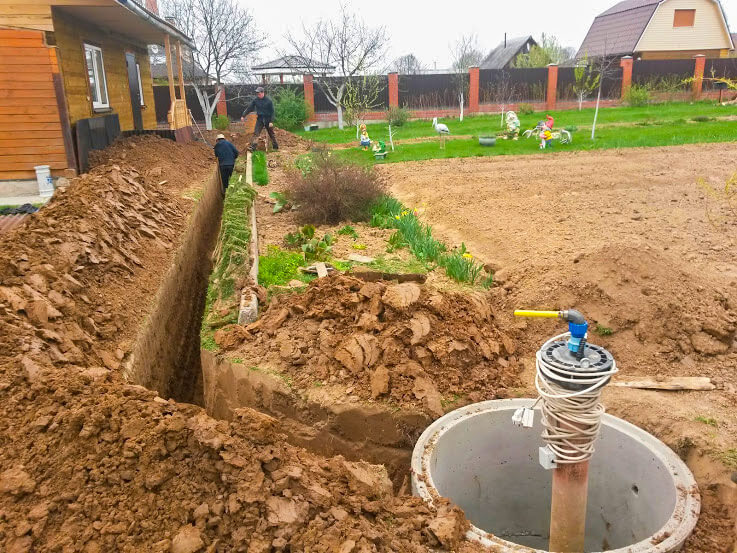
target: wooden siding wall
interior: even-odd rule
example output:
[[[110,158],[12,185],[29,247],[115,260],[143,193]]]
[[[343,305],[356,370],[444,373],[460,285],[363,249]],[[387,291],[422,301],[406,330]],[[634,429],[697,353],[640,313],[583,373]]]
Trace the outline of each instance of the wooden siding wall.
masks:
[[[53,31],[51,12],[50,0],[43,1],[25,0],[0,0],[0,27],[4,27],[21,30]]]
[[[37,165],[49,165],[57,173],[69,167],[64,144],[64,135],[54,85],[54,73],[58,74],[55,49],[46,47],[43,32],[0,29],[0,179],[29,179],[35,176],[33,167]]]
[[[122,37],[114,37],[53,10],[53,19],[56,42],[60,52],[60,59],[66,95],[68,101],[70,121],[73,125],[77,120],[117,112],[122,130],[133,130],[134,126],[125,56],[126,52],[134,53],[140,67],[145,106],[142,111],[144,129],[156,129],[156,121],[150,65],[146,46],[129,43]],[[85,42],[99,46],[102,50],[110,107],[112,111],[94,113],[88,89],[87,71],[83,46]]]
[[[669,0],[659,5],[636,47],[634,51],[678,51],[691,50],[706,54],[705,50],[725,50],[729,50],[729,37],[725,28],[720,9],[716,1],[712,0]],[[695,23],[693,27],[673,27],[675,9],[695,9]]]
[[[721,58],[726,57],[727,50],[682,50],[680,51],[653,51],[638,53],[638,57],[644,60],[659,60],[682,59],[689,59],[698,54],[702,54],[709,58]]]

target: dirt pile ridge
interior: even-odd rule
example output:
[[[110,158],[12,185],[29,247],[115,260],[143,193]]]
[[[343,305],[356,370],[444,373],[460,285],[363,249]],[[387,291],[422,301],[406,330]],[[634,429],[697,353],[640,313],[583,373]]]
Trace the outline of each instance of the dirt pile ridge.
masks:
[[[573,271],[568,267],[550,268],[544,271],[527,267],[503,271],[495,275],[503,290],[504,302],[509,312],[516,307],[564,309],[573,306],[587,314],[592,324],[591,340],[615,351],[620,368],[628,374],[690,375],[699,363],[709,363],[709,376],[719,381],[735,383],[734,364],[737,359],[737,289],[689,267],[665,252],[616,245],[603,248],[576,258]],[[596,334],[597,325],[615,331],[611,336]]]
[[[194,187],[197,167],[202,167],[202,178],[213,169],[208,150],[192,145],[180,150],[176,144],[148,137],[117,144],[107,159],[100,157],[91,172],[75,179],[23,227],[1,237],[5,263],[0,266],[0,550],[10,552],[241,552],[316,551],[327,552],[400,551],[417,552],[435,548],[456,549],[467,525],[460,510],[441,502],[431,509],[416,498],[393,498],[385,469],[367,464],[315,456],[289,444],[276,430],[278,422],[249,410],[240,410],[233,422],[211,420],[200,407],[163,400],[154,392],[124,382],[116,369],[126,354],[125,341],[135,337],[186,222],[193,203],[180,197],[182,189]],[[179,167],[169,148],[193,157]],[[155,146],[142,152],[130,143]]]
[[[344,384],[352,394],[364,399],[377,398],[389,399],[402,405],[418,406],[437,417],[444,412],[443,402],[457,400],[462,396],[474,401],[506,397],[506,389],[517,385],[521,366],[515,355],[515,341],[498,328],[486,294],[461,294],[436,291],[414,283],[392,284],[364,281],[347,276],[337,276],[315,280],[303,294],[280,297],[272,303],[260,320],[246,328],[236,326],[223,329],[215,338],[223,347],[235,350],[251,364],[265,363],[283,369],[299,387],[313,387],[316,382]]]

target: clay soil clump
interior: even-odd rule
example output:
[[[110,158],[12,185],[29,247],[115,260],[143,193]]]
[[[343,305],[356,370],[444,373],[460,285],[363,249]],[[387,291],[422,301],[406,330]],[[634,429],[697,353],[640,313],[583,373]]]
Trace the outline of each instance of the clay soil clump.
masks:
[[[445,401],[453,402],[463,398],[473,401],[507,397],[507,388],[516,386],[521,368],[515,354],[515,341],[496,327],[496,319],[484,293],[461,294],[436,291],[414,283],[367,282],[348,276],[336,276],[315,280],[305,293],[283,297],[273,302],[260,320],[247,327],[228,327],[219,332],[215,339],[254,364],[263,363],[287,372],[298,387],[313,387],[316,382],[345,385],[352,394],[364,399],[388,399],[401,405],[419,407],[436,416],[442,415]]]

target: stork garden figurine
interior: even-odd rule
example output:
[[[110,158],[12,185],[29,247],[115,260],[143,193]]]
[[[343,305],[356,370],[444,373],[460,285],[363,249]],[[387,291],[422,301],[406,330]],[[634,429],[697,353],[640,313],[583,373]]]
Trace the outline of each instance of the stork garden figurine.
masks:
[[[437,118],[433,118],[432,124],[435,131],[439,134],[440,138],[440,144],[441,149],[445,149],[445,136],[450,134],[449,128],[444,124],[437,122]]]

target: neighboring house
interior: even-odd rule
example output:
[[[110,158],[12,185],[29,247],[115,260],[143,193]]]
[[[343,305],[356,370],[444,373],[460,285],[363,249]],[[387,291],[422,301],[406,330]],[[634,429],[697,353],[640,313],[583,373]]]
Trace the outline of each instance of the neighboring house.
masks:
[[[480,69],[503,69],[510,68],[518,55],[529,53],[531,48],[537,44],[533,37],[529,36],[517,37],[509,39],[505,38],[499,45],[490,52],[480,65]]]
[[[188,37],[156,15],[156,0],[147,0],[148,9],[130,0],[38,0],[12,5],[0,2],[0,164],[0,180],[31,179],[35,175],[34,166],[49,165],[54,176],[74,174],[86,165],[86,151],[100,146],[100,136],[109,140],[119,131],[153,129],[157,127],[147,44],[174,43],[194,47]]]
[[[270,82],[272,78],[279,77],[279,82],[284,84],[284,75],[288,76],[289,80],[301,82],[303,75],[311,73],[317,73],[319,77],[334,74],[336,67],[299,56],[287,55],[252,67],[251,71],[256,74],[261,76],[262,83],[266,83]]]
[[[733,47],[729,54],[730,57],[737,57],[737,33],[732,33],[731,35],[733,46]]]
[[[702,54],[710,58],[727,57],[730,50],[734,47],[723,9],[719,0],[626,0],[617,4],[595,18],[578,52],[577,57],[623,56],[628,55],[641,59],[683,59]]]

